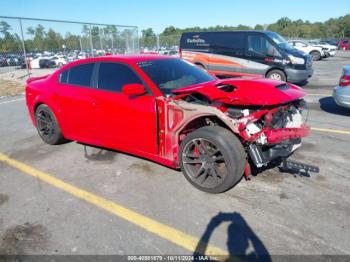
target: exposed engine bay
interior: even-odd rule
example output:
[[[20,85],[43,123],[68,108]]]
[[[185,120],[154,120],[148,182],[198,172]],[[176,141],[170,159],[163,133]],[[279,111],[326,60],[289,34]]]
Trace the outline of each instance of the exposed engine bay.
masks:
[[[256,92],[249,87],[247,91],[251,93],[250,97],[241,98],[234,95],[242,91],[235,80],[231,81],[224,80],[219,82],[216,86],[217,90],[205,90],[205,88],[201,88],[189,90],[177,91],[178,95],[175,98],[182,109],[193,111],[196,107],[200,112],[205,108],[212,108],[218,118],[233,131],[240,140],[246,151],[248,159],[247,164],[252,163],[258,168],[265,166],[275,159],[285,160],[297,149],[301,146],[301,138],[309,135],[310,129],[306,124],[308,111],[307,104],[303,99],[304,93],[300,88],[291,84],[278,82],[268,90],[260,90]],[[298,168],[317,171],[317,167],[303,165]],[[285,98],[278,100],[286,102],[278,103],[274,103],[276,96]],[[208,118],[208,124],[215,125],[215,120]],[[285,94],[292,95],[294,99],[286,99]],[[248,166],[246,172],[250,173],[250,166]],[[258,93],[258,97],[254,98],[254,93]],[[208,114],[208,110],[204,110],[204,114]]]

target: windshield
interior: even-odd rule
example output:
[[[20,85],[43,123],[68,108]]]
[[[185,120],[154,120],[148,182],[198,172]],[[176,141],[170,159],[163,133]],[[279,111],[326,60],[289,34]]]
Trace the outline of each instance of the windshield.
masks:
[[[266,32],[266,33],[280,48],[288,50],[289,49],[294,49],[292,45],[286,41],[283,37],[278,34],[274,32]]]
[[[172,90],[182,87],[198,84],[211,81],[215,79],[205,71],[190,63],[180,59],[173,58],[171,59],[167,59],[155,60],[139,62],[137,64],[142,71],[153,81],[164,94],[170,94]]]

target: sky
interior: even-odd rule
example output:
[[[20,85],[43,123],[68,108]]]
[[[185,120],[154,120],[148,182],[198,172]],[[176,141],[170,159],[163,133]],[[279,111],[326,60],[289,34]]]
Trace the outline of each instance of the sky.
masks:
[[[15,16],[88,22],[139,26],[139,30],[151,27],[157,33],[161,33],[165,27],[172,25],[181,28],[196,26],[205,27],[219,25],[236,25],[241,24],[253,26],[257,24],[267,24],[275,22],[280,18],[286,16],[293,20],[298,19],[308,20],[312,22],[321,21],[345,15],[350,13],[350,0],[335,0],[331,1],[321,0],[245,0],[167,0],[100,0],[58,0],[54,1],[44,0],[0,0],[0,16]]]

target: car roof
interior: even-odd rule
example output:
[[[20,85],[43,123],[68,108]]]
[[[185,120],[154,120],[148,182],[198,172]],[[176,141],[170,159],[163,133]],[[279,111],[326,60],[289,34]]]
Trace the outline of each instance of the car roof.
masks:
[[[76,61],[77,62],[89,62],[106,61],[106,60],[110,61],[129,62],[134,63],[146,61],[156,60],[171,59],[175,59],[173,58],[168,56],[156,54],[151,55],[153,54],[146,55],[142,54],[144,55],[113,55],[101,56],[93,58],[88,58]]]

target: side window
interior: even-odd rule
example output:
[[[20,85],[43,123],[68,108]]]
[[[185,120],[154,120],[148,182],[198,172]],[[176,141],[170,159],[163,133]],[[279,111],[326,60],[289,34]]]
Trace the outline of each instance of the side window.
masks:
[[[260,57],[271,56],[275,56],[279,57],[281,56],[277,49],[262,35],[248,35],[248,51],[256,56]]]
[[[87,63],[89,64],[84,64],[76,66],[71,67],[69,71],[68,83],[74,85],[84,86],[89,87],[91,86],[91,78],[94,66],[94,63]]]
[[[67,69],[60,73],[59,78],[59,82],[62,83],[66,83],[64,84],[68,83],[68,81],[69,69]]]
[[[117,92],[121,92],[122,86],[126,84],[137,83],[142,84],[142,82],[138,76],[127,66],[122,64],[116,63],[109,63],[105,62],[100,64],[99,70],[98,83],[98,88],[100,89],[112,91]]]
[[[306,47],[307,45],[301,42],[295,42],[295,46],[300,47]]]
[[[241,33],[223,33],[219,32],[221,33],[213,33],[212,36],[210,44],[211,49],[213,53],[216,53],[226,55],[243,55],[243,54],[245,50],[246,42],[245,38],[246,40],[245,34]]]

